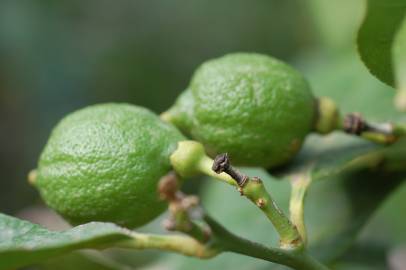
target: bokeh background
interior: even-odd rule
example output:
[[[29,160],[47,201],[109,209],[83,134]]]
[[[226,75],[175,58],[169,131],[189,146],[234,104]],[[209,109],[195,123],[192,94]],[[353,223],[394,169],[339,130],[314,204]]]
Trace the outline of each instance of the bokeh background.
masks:
[[[362,1],[345,0],[337,1],[315,0],[302,1],[238,0],[205,1],[177,0],[168,1],[158,0],[123,0],[117,1],[97,0],[29,1],[1,0],[0,6],[0,211],[7,214],[23,216],[34,206],[41,206],[41,201],[38,194],[26,181],[27,173],[33,168],[53,126],[66,114],[87,105],[105,102],[126,102],[145,106],[158,113],[169,107],[180,92],[186,88],[195,68],[205,60],[231,52],[242,51],[266,53],[287,61],[307,75],[316,93],[324,93],[323,89],[336,88],[328,94],[339,102],[345,110],[370,114],[379,119],[387,119],[396,113],[391,110],[384,110],[377,114],[372,113],[378,105],[363,102],[366,91],[354,94],[359,89],[370,89],[375,94],[371,100],[390,107],[394,91],[371,76],[358,59],[355,52],[355,33],[363,13]],[[406,238],[406,222],[401,212],[406,202],[406,190],[403,186],[381,207],[363,233],[364,238],[375,238],[389,247],[390,254],[383,261],[406,256],[402,245]],[[109,266],[93,265],[98,259],[87,261],[87,256],[77,257],[72,255],[58,260],[55,264],[68,266],[73,265],[82,265],[83,269],[114,269],[114,264]],[[127,262],[132,255],[116,255],[121,267],[137,267],[142,264],[149,265],[143,255]],[[262,269],[268,266],[243,257],[239,262],[240,266]],[[176,265],[167,263],[165,269],[180,269],[186,259],[181,256]],[[197,263],[194,269],[207,269],[210,265]],[[197,186],[188,189],[198,193]]]

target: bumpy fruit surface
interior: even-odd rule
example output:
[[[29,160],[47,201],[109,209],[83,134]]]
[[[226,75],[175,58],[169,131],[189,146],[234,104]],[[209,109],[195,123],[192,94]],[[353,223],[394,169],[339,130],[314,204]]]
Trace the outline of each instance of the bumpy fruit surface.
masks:
[[[207,152],[212,156],[227,151],[235,165],[259,166],[268,168],[283,164],[292,158],[298,151],[306,135],[312,130],[315,119],[315,100],[306,81],[301,74],[286,64],[269,56],[250,53],[234,53],[203,63],[196,71],[187,90],[180,96],[174,106],[162,115],[162,118],[171,122],[177,126],[187,135],[204,144]]]
[[[176,148],[177,142],[184,138],[174,127],[161,121],[155,114],[146,109],[127,104],[102,104],[88,107],[75,112],[64,118],[54,129],[48,142],[40,157],[35,184],[38,188],[45,202],[72,223],[77,224],[93,221],[109,221],[131,228],[140,226],[150,221],[162,212],[165,208],[165,204],[159,200],[157,192],[157,183],[171,168],[169,157]]]

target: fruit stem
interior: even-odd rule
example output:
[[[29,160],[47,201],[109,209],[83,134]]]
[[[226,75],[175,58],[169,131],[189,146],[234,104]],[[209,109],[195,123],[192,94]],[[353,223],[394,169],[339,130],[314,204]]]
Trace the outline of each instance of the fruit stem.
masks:
[[[176,231],[181,232],[188,235],[201,243],[207,243],[210,239],[211,233],[209,229],[200,224],[198,224],[190,219],[188,212],[184,208],[176,211],[171,210],[171,217],[164,222],[164,227],[169,231]]]
[[[300,248],[302,245],[302,240],[298,231],[285,214],[280,209],[267,191],[260,178],[254,177],[251,178],[243,174],[231,166],[227,154],[220,154],[214,160],[212,168],[216,173],[220,173],[224,172],[233,177],[234,183],[233,185],[237,184],[238,189],[241,194],[245,196],[261,210],[268,218],[272,223],[280,237],[280,246],[285,249],[291,249]]]
[[[309,256],[305,249],[285,249],[269,247],[260,244],[240,237],[230,232],[208,215],[204,215],[203,219],[210,227],[213,232],[213,237],[212,241],[206,243],[202,243],[191,237],[180,235],[164,235],[139,233],[131,231],[126,231],[130,239],[122,240],[116,243],[114,247],[123,248],[127,248],[140,250],[145,249],[155,249],[176,252],[187,256],[191,256],[203,259],[209,259],[223,252],[231,252],[249,256],[255,258],[262,259],[271,262],[282,264],[296,269],[307,270],[328,270],[328,268],[316,260]]]
[[[340,130],[346,133],[358,136],[370,141],[380,144],[391,144],[401,137],[406,135],[406,125],[391,123],[373,123],[367,122],[359,113],[351,113],[341,117],[338,107],[332,99],[324,97],[317,98],[317,115],[314,127],[315,131],[320,134],[328,134],[336,130]]]
[[[314,129],[317,132],[321,134],[326,134],[330,133],[335,130],[340,126],[341,119],[338,107],[332,99],[325,97],[321,97],[316,100],[317,107],[316,108],[317,115],[316,113],[316,119]]]
[[[362,137],[363,138],[379,144],[390,144],[395,142],[401,137],[406,135],[406,126],[400,124],[386,123],[370,123],[365,120],[360,114],[356,113],[352,113],[345,116],[341,128],[344,132]]]
[[[194,176],[200,174],[204,174],[212,177],[218,180],[226,182],[229,184],[236,186],[235,182],[230,176],[225,173],[217,174],[212,171],[211,168],[213,161],[211,158],[206,155],[203,145],[201,143],[191,140],[187,140],[178,142],[178,148],[174,151],[170,157],[170,161],[174,170],[182,177],[189,177]]]
[[[212,246],[203,244],[193,238],[188,236],[178,235],[168,235],[146,234],[131,232],[130,235],[133,239],[122,241],[116,244],[116,247],[122,248],[143,249],[154,249],[170,251],[176,252],[188,256],[192,256],[200,258],[211,258],[217,255],[222,251]]]
[[[268,261],[285,265],[294,268],[292,269],[311,270],[328,270],[328,268],[308,255],[307,251],[303,248],[297,249],[286,249],[270,247],[265,246],[256,242],[251,241],[238,236],[230,232],[220,224],[209,216],[205,214],[204,220],[210,227],[213,233],[214,239],[222,251],[228,251]]]
[[[289,206],[290,218],[292,222],[297,228],[302,239],[304,246],[307,242],[307,233],[304,220],[304,202],[307,192],[308,188],[311,183],[311,177],[299,175],[299,176],[292,178],[291,183],[291,193]]]
[[[225,182],[230,185],[237,187],[238,187],[238,183],[228,174],[225,172],[217,173],[212,170],[212,167],[214,160],[208,157],[209,156],[205,156],[200,160],[198,168],[200,172],[212,177],[217,180],[219,180]]]

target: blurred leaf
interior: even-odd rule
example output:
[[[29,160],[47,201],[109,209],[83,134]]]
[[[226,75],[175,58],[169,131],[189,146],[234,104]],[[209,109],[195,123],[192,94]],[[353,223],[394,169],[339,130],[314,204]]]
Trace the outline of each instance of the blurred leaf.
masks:
[[[336,1],[314,0],[303,1],[310,13],[310,18],[314,23],[314,27],[317,30],[321,43],[327,47],[330,52],[336,53],[345,50],[353,49],[354,38],[357,28],[362,20],[363,15],[364,3],[363,1],[344,0]]]
[[[392,150],[403,151],[403,163],[406,156],[406,145],[403,141],[388,147],[373,148],[368,151],[364,143],[357,143],[349,139],[347,145],[342,148],[346,150],[339,153],[335,147],[313,156],[314,162],[321,161],[301,173],[311,174],[315,180],[325,180],[314,182],[309,190],[308,199],[305,204],[305,213],[311,251],[320,259],[331,262],[338,258],[351,246],[359,232],[367,222],[373,213],[378,208],[388,195],[406,179],[406,173],[390,173],[370,168],[371,164],[383,163],[393,157]],[[321,143],[320,139],[309,140],[306,147],[315,148]]]
[[[387,256],[387,246],[381,244],[376,242],[370,241],[360,243],[349,249],[340,261],[334,264],[334,269],[339,270],[379,270],[392,268],[388,267]]]
[[[85,250],[77,251],[51,258],[43,262],[34,265],[30,267],[30,270],[52,270],[56,269],[61,270],[75,270],[79,269],[94,270],[127,270],[138,269],[143,266],[153,263],[154,261],[148,253],[155,252],[162,254],[162,252],[149,250],[144,251],[140,250],[138,251],[123,249],[117,249],[114,248],[103,251],[91,250]],[[154,256],[156,261],[157,256]]]
[[[406,225],[406,220],[403,211],[403,206],[406,205],[406,182],[401,185],[384,203],[373,216],[371,220],[363,230],[358,239],[361,240],[372,240],[384,243],[389,246],[393,247],[397,245],[404,245],[406,242],[406,233],[405,229]]]
[[[320,159],[320,164],[315,168],[317,177],[329,177],[323,181],[317,182],[310,188],[306,206],[305,216],[313,253],[322,258],[329,260],[339,257],[355,241],[355,237],[368,221],[375,211],[401,182],[406,178],[406,174],[385,174],[381,172],[364,170],[359,166],[355,172],[332,176],[333,162],[345,164],[346,160],[353,166],[348,167],[340,165],[341,170],[354,169],[352,160],[357,160],[356,155],[363,157],[371,157],[373,162],[376,154],[384,154],[386,159],[401,158],[404,165],[405,154],[397,155],[397,151],[405,151],[405,142],[401,141],[396,145],[389,147],[377,146],[357,138],[350,138],[350,136],[335,134],[319,139],[319,135],[309,139],[301,153],[302,156],[312,155]],[[339,56],[333,60],[321,59],[307,62],[305,70],[317,95],[331,97],[336,101],[343,112],[361,112],[369,121],[405,121],[405,115],[398,112],[392,106],[393,93],[389,91],[387,87],[371,77],[356,56],[353,53]]]
[[[0,269],[8,269],[26,265],[33,263],[78,249],[89,248],[102,248],[118,241],[130,238],[128,231],[113,224],[106,223],[94,222],[72,228],[72,229],[60,232],[52,232],[38,225],[2,214],[0,214]]]
[[[406,140],[401,140],[389,147],[379,146],[343,135],[336,134],[325,137],[315,136],[308,139],[305,146],[293,164],[286,169],[290,178],[301,179],[310,178],[314,186],[310,186],[310,195],[305,204],[306,208],[305,212],[311,250],[316,256],[324,261],[331,262],[341,256],[351,245],[360,231],[374,212],[389,194],[406,179]],[[378,165],[398,172],[389,173],[378,169]],[[326,202],[321,207],[319,202]],[[320,183],[316,180],[325,180]]]
[[[378,145],[342,134],[335,134],[324,136],[312,135],[307,138],[307,141],[300,153],[289,165],[277,171],[275,176],[282,177],[289,177],[295,175],[308,175],[313,181],[335,176],[339,174],[359,168],[362,169],[372,166],[381,160],[384,156],[381,152],[385,147]]]
[[[367,11],[366,16],[359,31],[357,40],[359,52],[363,61],[373,75],[389,85],[394,86],[394,77],[392,61],[392,48],[396,33],[400,26],[406,11],[406,2],[403,0],[367,0]]]
[[[341,134],[335,134],[322,138],[316,135],[308,137],[307,142],[298,156],[292,163],[278,172],[277,176],[307,175],[310,176],[312,181],[333,177],[340,174],[360,170],[369,169],[373,171],[401,172],[405,172],[406,164],[406,139],[402,138],[392,145],[387,146],[379,145]]]

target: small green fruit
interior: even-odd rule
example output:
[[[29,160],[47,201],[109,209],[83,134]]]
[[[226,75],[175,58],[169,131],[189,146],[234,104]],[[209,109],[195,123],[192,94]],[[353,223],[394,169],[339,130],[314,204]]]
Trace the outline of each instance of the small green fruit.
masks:
[[[187,90],[180,96],[174,106],[162,115],[162,119],[173,123],[188,136],[203,143],[207,152],[212,156],[225,152],[229,154],[235,165],[259,166],[268,168],[283,164],[290,160],[299,150],[305,137],[313,130],[316,120],[316,103],[308,84],[301,74],[286,64],[269,56],[251,53],[234,53],[223,57],[205,62],[196,71]]]
[[[164,211],[166,206],[164,202],[160,201],[156,190],[158,181],[171,170],[170,155],[176,150],[178,142],[184,139],[180,132],[171,125],[164,123],[154,114],[146,109],[127,104],[103,104],[88,107],[75,112],[64,118],[55,128],[40,158],[34,182],[46,203],[73,224],[79,224],[91,221],[109,221],[131,228],[137,227],[145,224]]]

